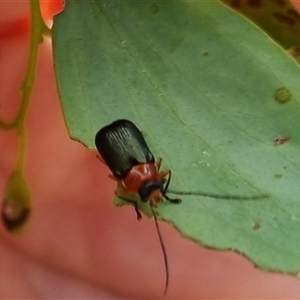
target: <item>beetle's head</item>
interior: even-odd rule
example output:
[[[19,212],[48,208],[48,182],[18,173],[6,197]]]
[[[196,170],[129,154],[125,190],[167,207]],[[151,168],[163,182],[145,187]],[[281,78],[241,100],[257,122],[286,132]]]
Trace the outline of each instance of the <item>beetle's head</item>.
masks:
[[[152,204],[154,204],[162,201],[163,197],[164,197],[162,192],[163,190],[165,180],[157,180],[155,181],[149,181],[145,183],[139,188],[138,192],[140,199],[144,202],[146,202],[150,200],[152,201]]]

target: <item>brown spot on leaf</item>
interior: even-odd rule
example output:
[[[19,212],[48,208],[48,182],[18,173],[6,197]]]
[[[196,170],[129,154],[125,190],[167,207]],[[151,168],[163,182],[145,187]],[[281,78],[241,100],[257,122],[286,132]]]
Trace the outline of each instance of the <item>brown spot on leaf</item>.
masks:
[[[294,26],[295,24],[295,20],[292,18],[279,12],[275,12],[274,11],[273,16],[279,23],[282,23],[290,27]]]
[[[204,51],[203,54],[203,56],[209,56],[209,52],[208,51]]]
[[[284,0],[271,0],[271,2],[272,2],[277,6],[281,8],[284,8],[286,5],[286,1]]]
[[[290,138],[286,136],[280,136],[275,138],[274,137],[274,141],[276,145],[281,145],[286,144],[289,140]]]
[[[293,56],[296,57],[300,55],[300,47],[298,46],[294,46],[296,47],[292,47],[291,50]]]
[[[252,8],[261,8],[262,2],[261,4],[261,0],[248,0],[247,3],[247,5],[251,7]]]
[[[233,8],[238,9],[241,7],[240,1],[238,0],[232,0],[229,5]]]
[[[159,5],[156,3],[152,4],[149,8],[151,13],[154,14],[158,13],[160,9]]]
[[[298,21],[300,21],[300,16],[296,10],[292,9],[288,9],[287,12],[287,14],[295,20]]]
[[[261,226],[261,225],[260,221],[255,221],[253,225],[253,229],[256,230],[258,230]]]

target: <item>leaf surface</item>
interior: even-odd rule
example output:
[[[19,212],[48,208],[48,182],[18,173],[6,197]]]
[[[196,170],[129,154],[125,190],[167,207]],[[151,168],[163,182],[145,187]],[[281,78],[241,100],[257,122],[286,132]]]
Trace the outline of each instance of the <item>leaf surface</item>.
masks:
[[[170,189],[248,196],[268,194],[269,198],[257,200],[224,200],[193,196],[183,196],[183,204],[176,205],[165,202],[158,206],[157,213],[161,218],[172,224],[185,236],[208,247],[236,250],[249,258],[260,268],[297,274],[300,266],[300,185],[299,126],[300,74],[298,65],[274,42],[255,26],[218,1],[70,1],[66,3],[65,11],[55,18],[53,33],[54,56],[58,87],[70,136],[90,148],[94,148],[94,136],[99,129],[115,120],[123,118],[131,120],[140,128],[155,156],[164,158],[162,169],[169,168],[174,172]]]

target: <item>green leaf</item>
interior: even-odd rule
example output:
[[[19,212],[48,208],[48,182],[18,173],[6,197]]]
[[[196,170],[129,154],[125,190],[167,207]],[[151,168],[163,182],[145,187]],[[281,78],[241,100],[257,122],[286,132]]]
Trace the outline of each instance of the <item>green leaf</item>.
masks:
[[[173,171],[171,189],[248,196],[268,194],[268,199],[252,200],[224,200],[193,196],[183,196],[183,204],[177,205],[165,202],[158,205],[157,213],[161,218],[174,225],[183,235],[208,247],[236,250],[249,258],[261,268],[297,274],[300,266],[300,184],[299,125],[300,71],[296,62],[258,28],[219,2],[211,1],[95,1],[67,1],[65,11],[55,18],[53,33],[54,56],[58,87],[70,136],[90,148],[94,148],[94,136],[99,129],[117,119],[125,118],[131,120],[140,128],[155,156],[164,158],[162,169],[169,168]]]

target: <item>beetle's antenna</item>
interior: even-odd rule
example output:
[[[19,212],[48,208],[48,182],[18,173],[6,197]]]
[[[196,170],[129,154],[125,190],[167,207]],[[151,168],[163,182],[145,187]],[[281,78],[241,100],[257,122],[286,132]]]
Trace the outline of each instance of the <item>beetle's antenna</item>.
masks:
[[[153,208],[153,206],[150,201],[150,205],[151,211],[153,215],[155,223],[157,234],[158,235],[161,248],[163,255],[165,268],[165,272],[166,278],[165,283],[164,296],[166,295],[168,287],[169,281],[169,269],[167,256],[165,247],[163,241],[158,222],[156,214]]]
[[[181,191],[171,190],[169,188],[168,193],[179,195],[194,195],[212,198],[218,199],[231,200],[250,200],[259,199],[268,198],[268,195],[266,194],[251,196],[242,196],[226,194],[222,195],[212,193],[198,192]]]

